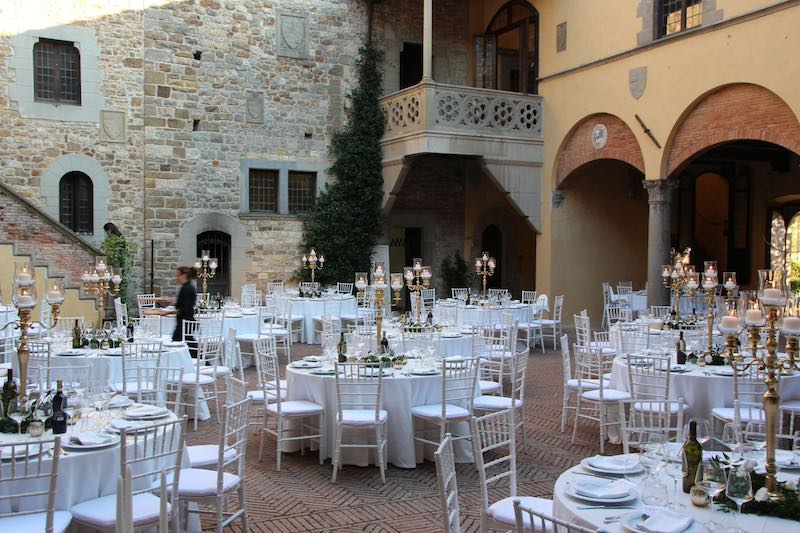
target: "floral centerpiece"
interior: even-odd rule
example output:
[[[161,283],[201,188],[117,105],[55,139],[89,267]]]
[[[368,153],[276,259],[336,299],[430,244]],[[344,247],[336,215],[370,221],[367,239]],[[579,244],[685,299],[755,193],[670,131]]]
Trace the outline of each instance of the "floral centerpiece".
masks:
[[[723,366],[728,364],[725,350],[719,345],[713,347],[710,354],[696,353],[692,353],[687,356],[687,362],[697,364],[703,357],[703,361],[706,365],[713,366]]]
[[[800,492],[797,481],[778,482],[777,487],[780,497],[770,498],[765,484],[766,478],[765,474],[755,472],[756,462],[752,460],[746,460],[742,465],[750,474],[753,493],[753,498],[743,504],[741,509],[743,513],[774,517],[800,521]],[[737,507],[735,502],[727,497],[724,491],[713,499],[726,510],[735,511]],[[711,460],[716,467],[729,472],[731,467],[729,455],[723,454],[723,459],[715,458]]]

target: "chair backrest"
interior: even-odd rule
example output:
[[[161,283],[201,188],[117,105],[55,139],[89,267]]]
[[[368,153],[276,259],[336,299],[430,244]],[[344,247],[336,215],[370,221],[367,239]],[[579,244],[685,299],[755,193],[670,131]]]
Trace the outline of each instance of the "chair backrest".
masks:
[[[267,294],[270,295],[277,294],[281,294],[285,292],[285,288],[283,280],[278,282],[269,282],[267,285]]]
[[[539,294],[536,299],[535,306],[536,310],[543,312],[549,312],[549,303],[547,294]]]
[[[200,370],[204,368],[214,368],[213,373],[216,374],[216,367],[218,366],[222,351],[222,337],[218,336],[204,336],[199,339],[196,362],[196,369],[199,377]]]
[[[421,293],[424,305],[426,310],[428,309],[432,309],[435,303],[436,299],[436,290],[433,288],[428,288],[426,289],[422,289]]]
[[[508,297],[509,293],[509,289],[497,288],[489,288],[488,291],[488,297],[491,299],[498,299]]]
[[[217,487],[223,487],[225,472],[232,473],[240,478],[241,482],[244,483],[247,434],[250,412],[250,399],[246,397],[236,402],[226,403],[222,413],[219,444],[218,448]]]
[[[128,323],[128,315],[127,306],[122,302],[121,298],[115,298],[114,301],[115,315],[118,328],[119,327],[127,327]]]
[[[159,366],[162,350],[162,342],[122,342],[122,383],[123,393],[127,393],[129,383],[133,383],[140,378],[136,368],[143,367],[150,367],[154,368]]]
[[[225,378],[226,383],[225,390],[225,404],[235,404],[247,398],[248,387],[246,381],[238,379],[230,375]]]
[[[630,308],[626,306],[616,305],[610,305],[612,304],[606,306],[606,314],[609,326],[619,321],[628,322],[632,321],[632,316]]]
[[[336,292],[339,294],[345,294],[349,295],[352,294],[354,283],[350,282],[337,282],[337,288]]]
[[[329,297],[323,300],[323,315],[328,315],[338,320],[341,316],[342,312],[342,300],[339,298],[333,298]]]
[[[183,379],[184,369],[180,367],[160,367],[140,366],[128,374],[136,377],[131,383],[135,383],[137,392],[133,395],[138,403],[148,404],[167,408],[176,413],[180,402],[183,389]]]
[[[635,355],[627,354],[626,357],[628,369],[629,391],[633,399],[641,401],[661,400],[665,401],[669,399],[670,377],[671,356]]]
[[[469,288],[451,288],[451,298],[459,300],[465,300],[469,292]]]
[[[611,303],[611,288],[609,282],[603,282],[602,285],[603,298],[603,302],[604,308]]]
[[[569,344],[568,335],[564,334],[560,339],[562,355],[562,359],[563,379],[565,390],[567,385],[568,380],[572,379],[572,367],[569,348]]]
[[[121,438],[120,453],[121,471],[125,473],[129,467],[132,473],[131,482],[133,495],[151,492],[154,488],[154,482],[163,470],[167,475],[168,492],[174,504],[178,489],[185,438],[186,417],[155,424],[146,431],[130,431],[124,428],[120,433]],[[178,512],[178,506],[172,505],[171,514]]]
[[[433,347],[435,354],[437,351],[436,340],[434,336],[434,329],[431,327],[422,327],[417,331],[413,331],[403,328],[401,331],[402,350],[407,353],[414,352],[424,352]]]
[[[343,421],[343,411],[352,409],[372,411],[374,424],[380,424],[380,418],[383,369],[374,367],[364,363],[341,363],[335,362],[335,376],[337,399],[337,421]]]
[[[554,304],[552,319],[556,322],[560,324],[562,319],[562,315],[564,300],[564,295],[559,295],[555,297]]]
[[[446,419],[446,404],[456,405],[465,408],[471,413],[476,389],[478,373],[480,368],[480,359],[475,357],[452,361],[442,360],[441,376],[442,396],[441,394],[442,419]]]
[[[570,523],[558,518],[545,514],[540,511],[524,505],[519,499],[514,499],[513,502],[516,524],[516,529],[517,533],[551,533],[556,531],[560,533],[600,533],[601,530],[586,527],[576,524]]]
[[[253,289],[252,291],[245,292],[243,289],[241,299],[241,306],[245,308],[255,308],[261,306],[263,301],[263,296],[260,290]]]
[[[650,311],[651,315],[656,318],[665,318],[670,316],[672,310],[672,306],[662,305],[650,305]]]
[[[599,389],[600,399],[602,400],[605,382],[605,380],[601,379],[602,375],[608,371],[613,359],[604,356],[602,352],[602,347],[582,346],[575,344],[573,346],[573,352],[575,359],[575,377],[578,381],[579,390],[584,386],[583,381],[590,381],[586,388],[595,388]]]
[[[576,344],[579,346],[589,346],[591,342],[591,331],[590,318],[583,313],[578,315],[574,315],[574,320],[576,335]]]
[[[152,293],[148,294],[140,294],[136,296],[137,305],[139,313],[139,317],[144,317],[144,310],[154,308],[156,307],[156,295]]]
[[[489,486],[508,477],[508,496],[515,497],[517,489],[516,482],[516,452],[513,410],[508,409],[491,413],[480,417],[471,417],[470,422],[474,461],[479,475],[481,487],[482,512],[487,513],[490,505],[489,498]]]
[[[639,327],[625,327],[619,329],[617,333],[619,341],[617,346],[618,350],[625,354],[634,354],[639,353],[649,348],[650,336],[648,331]]]
[[[54,529],[54,515],[56,503],[56,491],[61,451],[61,441],[59,436],[53,439],[24,443],[14,443],[0,444],[0,456],[5,461],[0,470],[0,518],[46,513],[44,533],[52,533]],[[48,450],[52,450],[52,460],[48,454]],[[14,457],[18,460],[6,460]]]
[[[738,364],[735,370],[734,383],[733,400],[739,404],[741,413],[745,414],[745,420],[758,421],[763,417],[763,396],[766,389],[765,379],[766,377],[766,371],[759,369],[757,364],[744,368]]]
[[[221,358],[220,363],[232,369],[235,367],[241,368],[242,366],[240,360],[239,345],[236,339],[237,331],[235,328],[228,328],[226,335],[224,338]]]
[[[444,533],[460,533],[460,515],[457,480],[454,455],[451,436],[448,432],[434,454],[434,458],[436,466],[437,480],[441,504]]]
[[[145,338],[160,338],[162,334],[162,322],[160,316],[145,316],[130,320],[134,326],[134,339]]]
[[[270,336],[257,339],[253,343],[258,383],[264,394],[264,399],[279,399],[281,390],[279,362],[278,361],[276,341],[275,337]],[[278,406],[279,411],[280,413],[280,404]]]
[[[315,282],[310,282],[304,281],[299,283],[299,288],[304,292],[318,291],[319,289],[319,283]]]
[[[524,402],[524,397],[527,367],[529,359],[530,352],[526,350],[515,354],[512,359],[511,380],[511,397],[515,405],[519,402]]]
[[[643,403],[635,399],[619,401],[619,418],[621,426],[623,453],[630,453],[630,447],[639,448],[646,443],[648,434],[656,433],[661,435],[671,442],[681,442],[683,435],[684,402],[681,397],[677,400],[654,400]]]
[[[535,304],[537,296],[537,291],[533,290],[522,290],[521,297],[521,303],[528,305]]]

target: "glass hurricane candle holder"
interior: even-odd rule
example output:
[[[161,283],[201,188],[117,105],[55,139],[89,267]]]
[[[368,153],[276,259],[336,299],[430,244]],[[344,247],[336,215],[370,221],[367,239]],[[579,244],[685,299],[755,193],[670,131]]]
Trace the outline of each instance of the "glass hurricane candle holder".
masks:
[[[46,302],[50,305],[59,305],[63,303],[64,299],[64,295],[63,280],[54,278],[47,281],[47,292],[45,296]]]
[[[33,285],[35,280],[31,262],[20,262],[15,264],[15,269],[14,282],[17,287],[24,286],[29,286]]]
[[[737,336],[744,329],[744,320],[737,302],[733,301],[727,301],[717,309],[719,310],[718,328],[721,334],[726,335],[733,335]]]
[[[18,285],[12,296],[12,302],[17,309],[31,309],[35,307],[37,300],[37,292],[35,283],[28,285]]]
[[[778,306],[782,307],[786,301],[786,294],[782,272],[776,270],[766,269],[762,269],[758,271],[759,277],[759,282],[758,297],[761,303],[766,306]]]
[[[789,298],[784,309],[784,315],[781,324],[781,329],[784,334],[788,336],[800,336],[800,302],[795,298]]]
[[[739,308],[744,310],[744,318],[745,324],[749,327],[762,327],[765,323],[765,319],[762,305],[760,301],[755,299],[750,299],[744,298]]]
[[[732,292],[737,287],[736,274],[735,272],[724,272],[723,277],[723,286],[727,291]]]

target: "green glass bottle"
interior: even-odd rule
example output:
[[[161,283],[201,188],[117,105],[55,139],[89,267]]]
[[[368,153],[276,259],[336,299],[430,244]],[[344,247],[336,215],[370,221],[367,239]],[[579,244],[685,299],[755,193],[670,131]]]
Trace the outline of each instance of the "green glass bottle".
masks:
[[[16,384],[13,379],[13,373],[12,369],[7,369],[7,379],[3,386],[1,400],[2,402],[3,416],[9,419],[9,413],[16,410],[16,405],[18,393]]]
[[[703,451],[702,446],[697,440],[696,422],[693,420],[689,422],[689,433],[683,446],[684,466],[682,484],[683,492],[688,494],[694,485],[698,467],[702,460]]]
[[[338,356],[338,363],[345,363],[347,360],[346,354],[347,346],[346,342],[344,338],[344,332],[340,333],[340,338],[339,342],[337,346]]]

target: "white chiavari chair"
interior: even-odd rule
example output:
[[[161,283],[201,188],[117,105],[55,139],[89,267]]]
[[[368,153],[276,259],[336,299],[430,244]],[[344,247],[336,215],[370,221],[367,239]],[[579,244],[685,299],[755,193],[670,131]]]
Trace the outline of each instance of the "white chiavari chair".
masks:
[[[535,303],[533,304],[527,304],[525,309],[526,319],[519,323],[518,328],[520,333],[524,336],[526,349],[535,348],[537,343],[541,346],[541,351],[545,352],[543,326],[541,319],[542,313]]]
[[[256,308],[261,306],[263,301],[263,293],[259,290],[254,289],[251,291],[245,292],[243,289],[241,300],[241,308]]]
[[[193,409],[194,417],[194,430],[197,430],[199,408],[202,401],[214,402],[217,416],[219,418],[219,391],[217,381],[212,375],[204,374],[201,370],[208,367],[217,367],[222,349],[222,337],[214,336],[210,337],[200,336],[193,339],[196,349],[195,367],[193,371],[184,373],[182,377],[184,389],[191,391],[187,398],[182,398],[179,406]],[[184,321],[185,326],[191,321]]]
[[[118,382],[113,385],[114,390],[126,395],[135,396],[141,394],[155,393],[154,383],[137,383],[138,377],[137,372],[137,368],[142,367],[149,367],[154,368],[159,366],[162,350],[162,342],[122,342],[121,351],[122,382]],[[145,389],[140,391],[139,386],[145,387]]]
[[[61,456],[61,441],[59,436],[53,439],[24,443],[0,443],[0,455],[5,463],[0,470],[0,531],[13,532],[27,532],[62,533],[68,529],[73,518],[69,511],[56,511],[56,492]],[[49,457],[48,450],[52,450],[52,458]],[[13,457],[18,460],[7,460]]]
[[[242,379],[239,379],[233,376],[228,376],[224,378],[226,383],[225,405],[237,403],[249,397],[248,394],[248,385],[246,381]]]
[[[39,371],[40,375],[44,376],[44,381],[38,382],[48,384],[46,388],[50,388],[49,385],[52,382],[50,374],[51,360],[51,343],[47,341],[28,341],[29,354],[28,367],[30,376],[35,371]],[[13,348],[13,341],[11,347]]]
[[[283,443],[299,441],[300,449],[304,453],[305,440],[318,440],[320,449],[319,458],[320,464],[324,464],[325,448],[324,444],[325,436],[324,407],[309,400],[284,400],[285,394],[284,384],[280,378],[277,355],[271,355],[267,353],[259,353],[259,363],[263,389],[265,408],[265,413],[259,450],[259,462],[263,457],[263,452],[267,434],[274,436],[276,440],[277,457],[276,462],[276,470],[280,472]],[[306,421],[310,418],[317,418],[317,426],[313,427]],[[274,428],[269,425],[273,418],[275,423]]]
[[[592,341],[591,336],[591,331],[590,318],[584,311],[578,315],[573,315],[576,335],[576,344],[579,346],[590,346]]]
[[[320,285],[316,282],[310,282],[304,281],[299,283],[299,288],[303,293],[316,292],[320,291]]]
[[[269,357],[277,358],[277,350],[275,337],[264,337],[253,342],[254,356],[254,361],[256,369],[257,389],[252,389],[247,391],[247,395],[252,401],[252,405],[255,406],[255,417],[261,417],[259,421],[254,421],[251,415],[251,425],[262,427],[265,422],[263,418],[266,411],[266,407],[269,402],[274,401],[278,392],[275,390],[272,376],[264,374],[264,369],[271,370],[271,365],[264,362],[264,358]],[[284,379],[280,379],[280,383],[281,387],[280,391],[281,399],[285,399],[287,391],[287,381]]]
[[[611,287],[609,282],[602,282],[603,304],[603,316],[601,322],[601,329],[609,326],[607,314],[607,307],[612,304],[611,295]]]
[[[503,381],[508,374],[505,369],[506,357],[494,357],[495,354],[504,352],[507,344],[503,334],[498,334],[494,327],[474,326],[472,334],[472,358],[481,358],[480,373],[478,384],[481,395],[502,393]]]
[[[121,298],[115,298],[114,303],[116,323],[117,327],[126,328],[129,322],[127,306],[121,301]]]
[[[267,285],[267,292],[268,296],[277,295],[281,295],[285,293],[285,288],[283,280],[278,282],[269,282]]]
[[[188,446],[186,450],[191,468],[201,468],[212,467],[216,468],[219,463],[219,456],[220,444],[201,444]],[[253,401],[248,399],[247,383],[232,376],[226,378],[226,391],[225,406],[222,411],[224,415],[227,411],[228,406],[240,403],[245,400],[249,400],[251,406]],[[226,449],[223,454],[223,459],[226,461],[232,460],[236,450]],[[221,433],[225,432],[224,426],[221,426]]]
[[[341,323],[341,318],[342,300],[338,298],[331,298],[329,297],[323,300],[323,310],[322,314],[313,316],[312,321],[315,336],[322,333],[322,321],[327,318],[329,320],[337,323]]]
[[[551,318],[540,318],[536,321],[542,330],[542,345],[544,345],[544,337],[552,338],[554,351],[558,349],[558,338],[560,337],[562,329],[562,314],[564,298],[563,294],[555,297],[553,312]]]
[[[144,317],[128,319],[134,326],[134,339],[159,339],[162,335],[162,321],[160,316],[146,316]]]
[[[152,293],[149,294],[140,294],[136,296],[137,305],[139,313],[139,317],[145,316],[145,309],[154,309],[156,306],[156,295]]]
[[[632,321],[632,314],[630,308],[625,306],[611,304],[613,305],[607,305],[605,313],[609,328],[618,322],[628,322]]]
[[[473,409],[481,413],[501,411],[508,409],[512,409],[512,416],[515,420],[515,427],[521,431],[523,450],[526,446],[524,411],[526,375],[529,356],[529,351],[515,353],[514,357],[504,358],[509,360],[506,365],[510,368],[510,390],[508,395],[483,395],[476,397],[473,401]]]
[[[564,521],[553,516],[549,513],[545,513],[532,506],[527,505],[517,498],[513,499],[513,507],[515,516],[517,533],[551,533],[557,531],[560,533],[601,533],[602,530],[599,530]]]
[[[175,412],[178,410],[183,389],[183,379],[184,369],[180,367],[139,366],[128,370],[128,395],[138,403],[163,407]]]
[[[447,434],[434,454],[437,477],[437,484],[439,491],[442,514],[443,533],[460,533],[460,515],[457,480],[454,455],[451,435]]]
[[[633,327],[619,327],[615,332],[618,342],[614,343],[617,347],[619,353],[624,354],[637,354],[642,352],[650,347],[650,337],[649,332],[645,329],[638,327],[638,325],[633,325]]]
[[[562,335],[561,340],[563,379],[562,414],[561,423],[561,432],[565,431],[569,411],[575,411],[577,408],[577,396],[579,389],[579,381],[572,371],[571,356],[570,358],[568,335]],[[594,387],[600,386],[591,379],[584,379],[580,382],[582,390],[590,390]],[[609,382],[605,379],[604,386],[608,386]]]
[[[432,311],[434,306],[436,302],[436,290],[433,288],[429,288],[427,289],[422,289],[422,298],[425,312]]]
[[[289,351],[291,351],[291,346],[294,341],[294,337],[296,333],[299,342],[303,340],[305,334],[304,329],[305,319],[303,315],[293,313],[293,302],[287,298],[277,298],[275,301],[275,323],[280,327],[288,330],[290,334],[288,337],[289,345]]]
[[[672,307],[667,305],[650,305],[650,312],[653,317],[658,319],[662,319],[670,317],[672,309]]]
[[[461,301],[465,301],[467,296],[469,292],[469,288],[451,288],[451,297],[456,300]]]
[[[657,400],[649,401],[647,410],[636,409],[638,400],[622,400],[618,402],[619,408],[620,431],[622,438],[623,454],[629,454],[631,448],[639,448],[647,442],[647,435],[654,433],[662,434],[667,442],[681,442],[683,437],[683,427],[684,407],[683,398],[673,401],[667,401]]]
[[[713,426],[720,423],[723,427],[725,423],[736,422],[741,426],[751,422],[762,423],[767,419],[763,406],[763,396],[766,390],[765,378],[767,373],[756,365],[744,368],[738,364],[733,378],[734,382],[733,399],[734,405],[738,407],[738,413],[735,407],[713,407],[711,413]],[[716,428],[712,426],[712,433],[716,435]]]
[[[443,440],[445,435],[455,423],[468,421],[472,415],[480,363],[480,358],[466,358],[452,361],[443,360],[441,371],[441,393],[439,403],[416,406],[411,409],[412,419],[418,419],[422,427],[420,431],[415,431],[414,441],[436,446]],[[459,435],[450,430],[453,440],[468,439],[471,435]],[[436,440],[423,436],[436,431]],[[426,429],[426,424],[437,426]]]
[[[508,296],[508,289],[496,288],[488,288],[488,298],[494,300],[500,299]]]
[[[249,531],[245,493],[245,465],[247,433],[249,423],[250,401],[247,397],[240,401],[225,406],[221,415],[219,440],[217,446],[217,457],[214,470],[202,468],[183,468],[178,491],[184,509],[185,517],[192,513],[210,515],[214,517],[217,532],[221,532],[228,526],[237,520],[241,522],[242,531]],[[229,501],[236,494],[238,510],[231,512]],[[188,507],[187,502],[196,502],[204,505],[200,507]],[[206,508],[213,505],[213,510]]]
[[[553,504],[551,500],[535,497],[517,497],[516,449],[514,419],[511,410],[490,413],[479,418],[471,417],[470,422],[474,460],[479,476],[481,492],[481,513],[480,532],[485,533],[491,529],[505,531],[516,523],[513,502],[517,498],[527,506],[538,511],[549,515],[553,514]],[[490,504],[490,486],[507,479],[508,496]],[[503,489],[492,489],[492,495]]]
[[[354,287],[354,283],[337,282],[337,286],[336,293],[338,294],[351,295]]]
[[[663,402],[670,407],[668,411],[673,416],[678,414],[680,409],[686,410],[690,407],[682,401],[680,407],[677,402],[670,402],[670,378],[671,356],[631,355],[630,353],[626,356],[628,371],[629,390],[633,404],[633,408],[638,411],[650,411],[652,402]],[[659,404],[654,406],[661,410],[663,405]]]
[[[610,370],[613,359],[604,355],[601,348],[582,346],[573,346],[575,356],[576,370],[576,378],[578,382],[578,393],[572,439],[573,444],[577,435],[577,429],[580,418],[597,422],[599,426],[600,450],[603,454],[608,426],[620,424],[618,420],[609,420],[607,414],[607,408],[609,404],[615,404],[620,400],[627,400],[631,397],[628,392],[609,388],[604,377]],[[589,385],[584,388],[584,381],[588,381]]]
[[[125,429],[120,431],[120,472],[131,472],[130,483],[132,488],[129,508],[131,524],[135,530],[156,526],[163,522],[160,511],[163,507],[171,522],[173,531],[181,531],[178,489],[181,479],[181,465],[184,448],[186,417],[179,419],[155,424],[146,431],[129,431]],[[117,494],[112,494],[80,503],[72,507],[73,520],[79,525],[102,531],[114,531],[116,523]],[[163,471],[165,475],[166,487],[157,482]]]
[[[337,397],[336,429],[332,467],[332,482],[336,483],[338,470],[342,467],[341,452],[342,448],[376,449],[381,478],[385,484],[386,456],[386,423],[388,419],[388,412],[382,408],[382,384],[383,370],[364,363],[340,363],[336,362],[334,366]],[[363,442],[341,442],[345,429],[355,429],[361,431],[373,429],[375,433],[375,443]]]
[[[233,375],[235,370],[239,379],[244,379],[239,343],[237,340],[237,330],[234,328],[228,328],[227,333],[224,338],[220,362],[216,370],[216,377],[220,377],[224,378]],[[209,375],[214,375],[210,369],[204,372]]]

